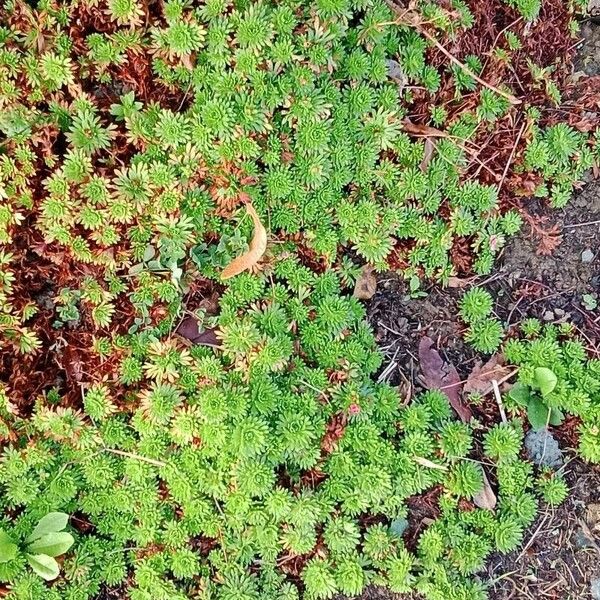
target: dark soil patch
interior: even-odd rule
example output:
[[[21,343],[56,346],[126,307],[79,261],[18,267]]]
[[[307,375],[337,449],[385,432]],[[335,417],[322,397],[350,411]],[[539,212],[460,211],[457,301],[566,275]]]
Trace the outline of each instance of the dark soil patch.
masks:
[[[565,469],[566,478],[571,488],[570,496],[562,506],[554,510],[548,509],[541,513],[526,535],[524,548],[504,556],[496,555],[489,562],[487,574],[491,583],[490,600],[537,600],[543,598],[551,600],[592,600],[591,582],[600,576],[600,470],[574,459]]]
[[[393,385],[402,385],[410,395],[420,386],[418,376],[418,346],[422,337],[427,336],[435,341],[437,349],[445,360],[454,364],[462,377],[470,372],[475,361],[475,355],[471,348],[466,345],[462,337],[465,327],[458,317],[458,301],[461,295],[457,289],[445,289],[435,286],[426,291],[426,296],[419,298],[411,297],[405,284],[398,276],[391,274],[378,282],[378,290],[368,306],[368,319],[376,334],[379,346],[387,358],[380,375],[380,380],[384,380]]]

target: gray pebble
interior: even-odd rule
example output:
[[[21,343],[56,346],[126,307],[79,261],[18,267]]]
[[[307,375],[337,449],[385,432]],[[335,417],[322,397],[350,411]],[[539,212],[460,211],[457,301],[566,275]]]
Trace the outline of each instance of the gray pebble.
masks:
[[[548,321],[553,321],[555,317],[554,316],[554,312],[550,310],[546,311],[545,311],[543,315],[543,320]]]
[[[546,466],[555,468],[560,467],[563,463],[563,455],[558,443],[551,433],[546,429],[530,430],[526,436],[524,441],[526,450],[530,459],[538,466]]]
[[[565,310],[564,310],[560,308],[556,308],[554,309],[554,313],[557,317],[561,317],[565,315]]]
[[[589,537],[583,530],[584,529],[579,528],[575,533],[573,537],[573,543],[576,549],[579,550],[589,548],[594,548],[595,544],[594,540]]]
[[[593,261],[594,257],[594,252],[590,249],[586,249],[586,250],[582,252],[581,257],[582,262],[585,263],[589,263]]]
[[[600,600],[600,578],[596,577],[591,580],[591,586],[590,590],[591,596],[593,600]]]

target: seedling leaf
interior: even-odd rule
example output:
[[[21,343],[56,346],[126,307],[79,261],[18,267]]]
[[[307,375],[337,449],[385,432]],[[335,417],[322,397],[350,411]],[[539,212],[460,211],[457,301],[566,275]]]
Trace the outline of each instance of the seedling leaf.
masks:
[[[74,538],[70,533],[64,532],[54,532],[45,535],[32,543],[28,548],[29,551],[36,554],[43,554],[54,557],[64,554],[74,543]]]
[[[4,530],[0,529],[0,563],[4,563],[10,561],[16,556],[18,548],[11,538]]]
[[[41,518],[31,534],[25,539],[26,543],[30,543],[38,539],[47,534],[62,531],[67,525],[69,519],[69,515],[61,512],[52,512]]]
[[[56,560],[48,555],[42,554],[34,555],[36,554],[27,554],[27,559],[29,564],[35,573],[47,581],[51,581],[57,578],[60,572],[60,568]]]
[[[558,380],[556,374],[551,369],[544,367],[539,367],[535,369],[535,382],[542,395],[545,396],[551,393],[556,387]]]

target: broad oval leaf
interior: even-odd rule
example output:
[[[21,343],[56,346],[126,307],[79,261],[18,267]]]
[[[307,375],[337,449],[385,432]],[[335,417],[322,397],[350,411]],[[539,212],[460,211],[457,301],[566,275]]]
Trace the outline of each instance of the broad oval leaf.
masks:
[[[541,399],[535,397],[531,398],[527,408],[528,417],[533,429],[537,430],[546,428],[549,422],[550,410],[543,402]]]
[[[25,539],[26,543],[32,542],[47,534],[61,531],[66,527],[69,519],[69,515],[61,512],[52,512],[41,518],[31,534]]]
[[[564,419],[564,413],[559,409],[554,407],[550,409],[550,424],[554,426],[559,426],[563,423]]]
[[[530,392],[529,387],[517,381],[513,386],[508,393],[509,397],[513,400],[519,405],[523,407],[527,406],[530,400],[531,396]]]
[[[27,550],[32,553],[37,554],[44,554],[51,557],[55,557],[65,553],[74,543],[74,538],[70,533],[64,532],[53,532],[43,536],[28,546]]]
[[[221,274],[221,280],[225,280],[230,278],[252,268],[260,259],[266,251],[267,243],[267,233],[257,213],[252,205],[249,202],[246,206],[247,213],[251,216],[254,224],[254,233],[253,238],[250,243],[248,252],[236,258],[224,268]]]
[[[56,560],[48,555],[42,554],[37,555],[31,554],[27,554],[27,559],[29,564],[35,573],[47,581],[51,581],[57,578],[60,573],[60,568]]]
[[[534,372],[535,382],[542,395],[545,396],[552,392],[556,387],[558,380],[556,374],[550,369],[546,367],[537,367]]]
[[[11,538],[4,530],[0,529],[0,563],[4,563],[9,561],[16,557],[18,548]]]

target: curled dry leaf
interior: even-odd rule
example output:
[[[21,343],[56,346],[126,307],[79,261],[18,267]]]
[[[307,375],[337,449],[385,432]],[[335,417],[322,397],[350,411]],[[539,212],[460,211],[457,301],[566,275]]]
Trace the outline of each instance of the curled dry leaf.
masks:
[[[478,393],[484,395],[488,394],[493,388],[492,380],[500,381],[504,380],[512,371],[510,368],[503,364],[505,358],[500,354],[496,354],[489,359],[485,364],[477,363],[468,377],[463,389],[464,393]]]
[[[425,387],[429,389],[439,389],[447,396],[452,407],[463,422],[469,422],[472,417],[472,411],[461,401],[461,381],[458,373],[456,369],[451,363],[445,362],[437,351],[433,347],[434,343],[432,339],[428,337],[421,338],[419,346],[419,358],[422,375],[422,381]]]
[[[226,280],[254,267],[266,251],[267,243],[267,234],[265,228],[262,223],[252,204],[248,203],[246,207],[247,212],[253,220],[254,226],[254,234],[249,246],[249,250],[229,263],[223,270],[221,274],[221,280]]]
[[[410,135],[418,136],[423,137],[428,137],[447,138],[448,134],[443,131],[430,126],[414,123],[408,119],[404,119],[402,122],[402,128]]]
[[[482,474],[483,476],[483,486],[480,492],[473,497],[473,503],[478,507],[483,509],[492,511],[496,507],[497,499],[492,489],[486,474],[483,470]]]
[[[368,300],[372,298],[376,292],[377,288],[377,280],[374,274],[374,268],[370,265],[364,265],[359,276],[356,281],[353,296],[356,298],[364,300]]]
[[[471,283],[471,279],[464,279],[454,276],[449,276],[447,284],[449,288],[463,288],[467,286]]]

